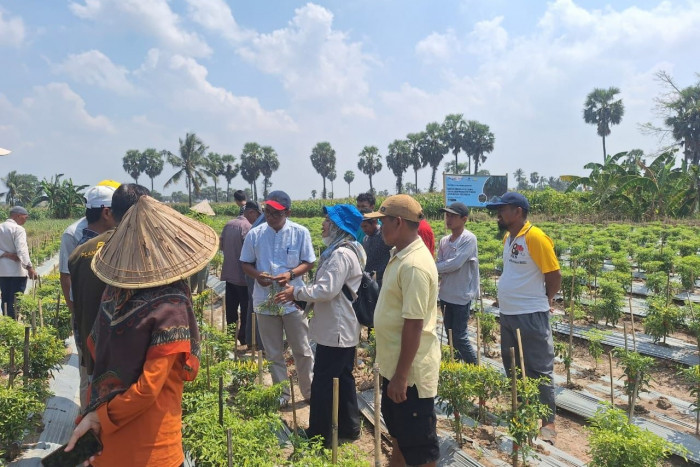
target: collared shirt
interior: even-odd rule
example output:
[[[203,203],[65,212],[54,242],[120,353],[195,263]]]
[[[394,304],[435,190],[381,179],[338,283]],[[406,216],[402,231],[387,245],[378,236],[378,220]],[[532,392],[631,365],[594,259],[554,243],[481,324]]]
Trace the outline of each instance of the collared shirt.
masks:
[[[528,221],[513,240],[508,233],[504,239],[503,262],[503,270],[498,285],[499,312],[508,315],[524,314],[545,311],[549,311],[549,302],[546,292],[544,274],[558,270],[559,264],[554,249],[553,241],[540,229],[534,226]]]
[[[452,304],[465,305],[478,298],[480,282],[477,239],[473,233],[465,229],[455,240],[451,242],[451,235],[447,235],[440,240],[436,265],[440,278],[439,299]]]
[[[59,273],[69,274],[68,260],[71,254],[80,241],[83,235],[83,229],[87,227],[88,223],[86,218],[83,217],[66,228],[62,234],[59,255]]]
[[[0,277],[26,277],[28,274],[26,269],[32,266],[27,243],[26,232],[24,228],[16,223],[15,219],[8,219],[0,225],[0,250],[4,252],[16,254],[19,258],[19,262],[13,260],[9,258],[0,258]]]
[[[266,272],[273,276],[287,272],[298,266],[301,262],[314,263],[316,260],[309,231],[304,227],[286,218],[284,226],[277,232],[266,223],[251,229],[245,237],[241,253],[240,260],[246,263],[253,263],[258,271]],[[257,313],[269,315],[286,314],[293,312],[298,308],[293,304],[286,304],[281,306],[280,313],[270,311],[268,306],[271,299],[271,292],[275,292],[276,286],[263,287],[256,280],[253,295],[253,306]],[[304,285],[301,277],[297,277],[289,284],[295,287]]]
[[[364,248],[367,256],[365,270],[371,273],[376,271],[376,279],[379,284],[381,284],[386,266],[389,260],[392,247],[386,244],[383,239],[381,233],[381,228],[379,228],[375,234],[365,236],[362,242]]]
[[[98,236],[100,234],[99,233],[87,227],[82,230],[82,236],[79,242],[78,241],[78,245],[82,245],[84,244],[89,240]]]
[[[240,259],[240,255],[245,237],[251,228],[251,223],[241,214],[238,218],[230,221],[224,226],[221,236],[221,243],[224,256],[220,280],[245,287],[246,281]]]
[[[439,342],[436,334],[438,275],[433,257],[426,247],[422,239],[418,238],[399,252],[394,249],[384,274],[383,283],[376,307],[374,319],[376,340],[376,360],[379,365],[381,375],[390,380],[394,376],[401,349],[402,333],[405,319],[423,319],[423,324],[419,346],[407,378],[408,386],[416,385],[420,398],[436,397],[441,354]]]
[[[313,308],[314,312],[309,324],[309,335],[317,343],[325,346],[346,348],[355,346],[359,343],[360,325],[351,304],[342,291],[343,285],[347,284],[350,290],[355,291],[360,287],[362,272],[356,254],[348,248],[340,247],[334,250],[329,258],[319,267],[313,285],[294,288],[294,296],[296,300],[315,302]]]

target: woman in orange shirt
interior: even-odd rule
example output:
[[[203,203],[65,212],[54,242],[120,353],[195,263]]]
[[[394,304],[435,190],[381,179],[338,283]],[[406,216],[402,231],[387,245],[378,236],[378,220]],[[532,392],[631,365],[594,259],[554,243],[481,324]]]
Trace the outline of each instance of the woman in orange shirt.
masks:
[[[91,267],[99,278],[108,284],[103,295],[100,311],[88,341],[88,347],[96,360],[89,392],[90,402],[65,451],[71,450],[78,438],[91,428],[100,436],[103,446],[102,453],[87,460],[83,465],[106,466],[120,465],[174,467],[182,465],[184,461],[181,437],[181,402],[184,382],[195,379],[199,365],[199,333],[188,286],[182,279],[202,268],[217,253],[218,237],[212,229],[182,215],[147,196],[143,196],[127,213],[112,237],[95,256]]]

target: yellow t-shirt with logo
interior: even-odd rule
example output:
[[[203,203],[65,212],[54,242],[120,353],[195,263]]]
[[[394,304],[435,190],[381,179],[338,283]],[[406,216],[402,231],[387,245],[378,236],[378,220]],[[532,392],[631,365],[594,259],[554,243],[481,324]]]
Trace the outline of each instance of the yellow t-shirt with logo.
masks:
[[[380,368],[380,374],[389,380],[393,377],[400,356],[402,332],[405,319],[423,319],[423,326],[419,347],[409,372],[407,380],[408,386],[416,385],[419,398],[436,397],[441,353],[436,331],[437,313],[438,274],[432,254],[428,250],[422,240],[419,238],[399,252],[393,251],[384,273],[383,282],[374,315],[376,346],[376,361]]]

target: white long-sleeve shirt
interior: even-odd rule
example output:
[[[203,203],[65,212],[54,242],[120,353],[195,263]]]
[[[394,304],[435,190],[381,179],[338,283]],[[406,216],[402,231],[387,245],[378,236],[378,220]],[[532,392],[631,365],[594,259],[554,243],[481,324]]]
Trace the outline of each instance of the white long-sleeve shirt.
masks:
[[[16,223],[15,219],[8,219],[0,225],[0,251],[16,254],[21,261],[17,262],[9,258],[0,258],[0,277],[26,277],[28,274],[26,269],[32,266],[27,243],[26,232],[24,228]]]
[[[477,239],[473,233],[465,229],[455,241],[451,241],[451,235],[447,235],[441,239],[439,246],[436,266],[440,276],[439,299],[457,305],[465,305],[478,298],[480,284]]]

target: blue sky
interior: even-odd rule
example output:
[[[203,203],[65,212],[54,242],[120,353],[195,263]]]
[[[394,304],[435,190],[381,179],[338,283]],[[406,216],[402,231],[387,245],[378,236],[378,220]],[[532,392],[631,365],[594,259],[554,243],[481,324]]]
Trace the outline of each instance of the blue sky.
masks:
[[[348,194],[341,175],[348,169],[356,173],[352,194],[369,189],[368,178],[357,169],[357,156],[365,145],[376,145],[384,157],[389,143],[455,112],[489,125],[495,136],[495,149],[483,166],[493,174],[511,174],[518,168],[548,176],[586,173],[582,165],[602,159],[601,141],[593,126],[583,123],[582,109],[586,94],[596,87],[618,86],[627,111],[606,142],[609,154],[640,147],[649,155],[670,143],[640,132],[639,125],[646,122],[660,123],[653,100],[664,91],[654,74],[665,69],[683,87],[697,82],[697,45],[700,41],[700,2],[691,1],[490,1],[356,0],[308,2],[284,1],[164,0],[78,0],[72,1],[0,0],[0,146],[14,151],[0,160],[0,175],[15,170],[44,178],[62,172],[79,184],[91,184],[105,178],[128,181],[120,160],[128,149],[153,147],[177,152],[179,139],[194,130],[215,153],[239,155],[245,142],[253,141],[276,148],[282,167],[272,176],[273,188],[286,190],[295,198],[308,198],[312,189],[321,189],[321,180],[310,164],[309,155],[316,142],[329,141],[338,154],[336,194]],[[376,188],[393,190],[394,179],[387,167],[373,179]],[[163,184],[175,170],[167,164],[155,187],[163,192]],[[427,188],[431,175],[428,167],[419,172],[419,187]],[[232,185],[243,188],[245,182],[237,177]]]

